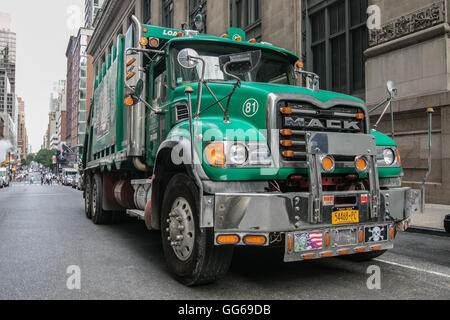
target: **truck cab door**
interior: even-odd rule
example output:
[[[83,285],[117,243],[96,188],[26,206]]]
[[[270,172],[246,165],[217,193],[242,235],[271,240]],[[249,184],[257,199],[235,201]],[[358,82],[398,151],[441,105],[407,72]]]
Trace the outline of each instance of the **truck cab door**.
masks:
[[[152,86],[152,103],[155,108],[162,110],[162,112],[157,114],[151,111],[149,123],[149,140],[149,148],[150,154],[148,158],[155,159],[161,142],[165,140],[168,131],[167,124],[167,116],[170,103],[170,99],[168,83],[168,76],[165,58],[154,64],[153,73],[153,77],[151,77],[153,83],[149,84]]]

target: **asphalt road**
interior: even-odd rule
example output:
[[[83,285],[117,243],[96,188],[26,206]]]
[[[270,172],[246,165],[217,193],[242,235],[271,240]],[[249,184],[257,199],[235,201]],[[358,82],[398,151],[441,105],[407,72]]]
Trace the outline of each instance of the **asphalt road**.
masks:
[[[212,285],[187,289],[171,278],[166,269],[159,232],[148,232],[142,222],[130,222],[123,224],[97,227],[84,217],[82,193],[69,187],[14,184],[9,188],[0,190],[0,299],[190,299],[246,299],[264,300],[269,299],[296,300],[313,299],[374,299],[378,300],[417,299],[450,299],[450,238],[408,233],[398,235],[395,249],[372,262],[357,263],[335,258],[323,260],[286,264],[282,262],[282,252],[263,250],[236,250],[232,267],[226,278]],[[372,265],[379,266],[381,273],[381,289],[368,290],[367,281],[370,275],[366,270]],[[69,266],[78,266],[81,273],[81,290],[68,290],[67,281],[71,275],[67,271]]]

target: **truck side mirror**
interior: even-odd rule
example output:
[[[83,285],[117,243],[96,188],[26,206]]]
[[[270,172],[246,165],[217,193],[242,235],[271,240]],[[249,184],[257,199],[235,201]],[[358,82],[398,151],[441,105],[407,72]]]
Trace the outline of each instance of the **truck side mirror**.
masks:
[[[260,50],[254,51],[235,54],[221,56],[219,59],[220,66],[222,71],[228,72],[234,75],[243,75],[251,71],[259,64],[262,54]]]
[[[198,65],[199,61],[198,57],[199,57],[198,53],[193,49],[189,48],[187,48],[180,51],[177,58],[178,62],[183,68],[190,69],[194,68]]]
[[[136,97],[140,97],[142,95],[144,88],[144,81],[141,79],[140,78],[136,84],[135,88],[134,93]]]

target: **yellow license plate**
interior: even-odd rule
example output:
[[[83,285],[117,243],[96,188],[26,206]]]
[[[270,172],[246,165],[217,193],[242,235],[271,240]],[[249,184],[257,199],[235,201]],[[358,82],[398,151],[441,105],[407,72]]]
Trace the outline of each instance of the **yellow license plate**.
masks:
[[[332,224],[334,225],[359,223],[359,210],[356,208],[341,208],[333,210],[332,217]]]

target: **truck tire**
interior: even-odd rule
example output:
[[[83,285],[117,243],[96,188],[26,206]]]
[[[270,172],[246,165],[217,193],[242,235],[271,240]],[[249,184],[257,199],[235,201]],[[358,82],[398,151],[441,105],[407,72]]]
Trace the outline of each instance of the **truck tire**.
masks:
[[[214,233],[212,229],[200,230],[198,207],[196,199],[198,199],[198,192],[195,184],[186,174],[177,174],[170,181],[165,192],[162,208],[161,219],[161,226],[162,242],[165,258],[170,271],[176,280],[187,286],[193,286],[211,283],[225,276],[229,269],[231,263],[234,247],[218,247],[214,246]],[[178,237],[184,237],[178,240],[177,244],[174,243]]]
[[[378,257],[379,257],[387,252],[387,250],[380,250],[382,251],[377,251],[362,253],[351,255],[341,257],[343,258],[343,259],[355,262],[364,262],[369,261]]]
[[[91,191],[92,196],[91,207],[92,219],[93,223],[97,225],[101,225],[110,223],[112,218],[112,214],[103,210],[103,206],[102,201],[103,197],[103,193],[102,176],[99,174],[95,174],[92,180],[92,193]]]
[[[91,179],[92,181],[91,175],[86,174],[85,189],[84,193],[85,207],[85,212],[86,216],[88,219],[92,219],[92,184]]]

